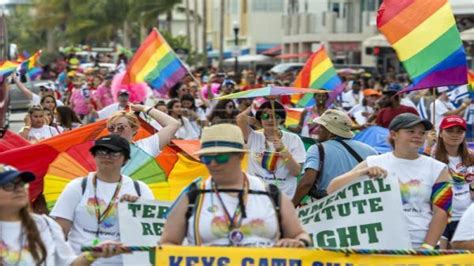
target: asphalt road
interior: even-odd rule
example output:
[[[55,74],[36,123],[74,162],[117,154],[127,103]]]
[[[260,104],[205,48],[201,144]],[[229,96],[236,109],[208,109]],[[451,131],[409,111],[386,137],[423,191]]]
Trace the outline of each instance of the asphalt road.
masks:
[[[20,112],[16,112],[11,114],[9,118],[9,130],[14,132],[17,133],[18,133],[20,129],[24,126],[24,122],[23,120],[26,114],[26,111],[22,111]]]

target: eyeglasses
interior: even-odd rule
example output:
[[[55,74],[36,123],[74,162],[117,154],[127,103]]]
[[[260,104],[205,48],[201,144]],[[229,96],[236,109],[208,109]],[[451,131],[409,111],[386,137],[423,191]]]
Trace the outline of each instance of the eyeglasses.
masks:
[[[1,186],[3,190],[11,192],[11,191],[15,191],[17,188],[22,187],[22,188],[24,187],[26,183],[23,181],[18,179],[8,183]]]
[[[94,152],[94,156],[99,157],[106,158],[104,157],[109,157],[113,159],[117,159],[124,153],[120,152],[117,152],[106,149],[99,149]]]
[[[231,155],[230,153],[221,153],[223,154],[211,155],[201,155],[200,157],[200,161],[206,165],[209,165],[214,159],[217,164],[223,164],[227,163],[230,159]]]
[[[109,125],[107,128],[110,133],[114,133],[117,129],[117,132],[122,133],[125,129],[126,127],[127,129],[128,125],[120,124],[118,125]]]
[[[270,114],[266,113],[265,113],[261,115],[261,120],[267,120],[271,119]],[[281,119],[281,117],[277,114],[275,114],[275,119]]]

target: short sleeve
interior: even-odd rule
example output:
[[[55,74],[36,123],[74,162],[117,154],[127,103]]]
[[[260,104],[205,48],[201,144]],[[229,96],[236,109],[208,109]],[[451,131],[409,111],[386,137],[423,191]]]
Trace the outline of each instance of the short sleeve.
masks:
[[[317,145],[312,145],[309,149],[307,153],[306,159],[303,169],[305,170],[309,168],[314,170],[319,171],[320,166],[319,165],[320,161],[319,163],[320,158],[319,151]]]
[[[473,202],[467,210],[466,210],[461,219],[457,227],[453,237],[452,242],[461,241],[474,241],[474,222],[473,224],[474,218],[474,204]]]
[[[153,135],[135,142],[135,145],[152,156],[155,157],[160,154],[160,142],[158,134]]]
[[[55,260],[55,265],[71,265],[77,257],[74,252],[71,246],[67,243],[62,229],[57,222],[50,218],[45,215],[42,215],[48,224],[51,232],[54,243],[56,249],[54,254]]]
[[[297,163],[304,163],[306,158],[306,152],[304,146],[304,144],[300,137],[299,137],[296,135],[292,135],[292,141],[291,145],[290,150],[289,150],[294,159]]]
[[[81,183],[83,178],[76,178],[68,184],[59,197],[54,206],[49,216],[56,217],[66,219],[70,221],[74,221],[74,214],[76,207],[79,203],[82,197],[82,192]]]
[[[37,94],[36,93],[32,93],[31,105],[40,105],[41,99],[41,97]]]

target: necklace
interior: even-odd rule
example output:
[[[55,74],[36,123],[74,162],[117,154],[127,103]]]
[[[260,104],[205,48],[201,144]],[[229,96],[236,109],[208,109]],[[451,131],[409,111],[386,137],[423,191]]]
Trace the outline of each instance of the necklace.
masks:
[[[95,175],[93,179],[94,195],[94,203],[95,213],[97,221],[97,225],[96,238],[93,242],[94,246],[98,244],[99,242],[99,236],[100,226],[110,212],[114,206],[118,198],[122,183],[122,176],[120,176],[120,179],[117,185],[114,193],[109,203],[103,212],[101,213],[100,209],[100,205],[98,201],[97,194],[97,176]]]
[[[224,211],[225,216],[228,228],[228,238],[232,246],[236,246],[243,240],[244,236],[243,232],[240,229],[243,218],[246,218],[246,214],[245,207],[247,202],[249,189],[249,184],[247,176],[244,173],[244,179],[243,188],[238,194],[239,203],[234,212],[232,216],[231,215],[222,198],[216,183],[212,178],[211,183],[213,194],[216,194],[218,200]]]

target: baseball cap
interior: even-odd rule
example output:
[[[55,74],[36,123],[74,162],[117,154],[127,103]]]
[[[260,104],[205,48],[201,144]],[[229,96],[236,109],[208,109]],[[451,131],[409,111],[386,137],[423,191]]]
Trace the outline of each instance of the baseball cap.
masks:
[[[122,89],[118,92],[118,96],[126,95],[129,96],[130,95],[129,91],[125,89]]]
[[[347,114],[341,111],[337,110],[330,109],[325,111],[322,115],[314,120],[314,122],[323,126],[330,132],[335,135],[345,138],[352,138],[354,135],[351,130],[352,121]]]
[[[363,92],[364,96],[368,97],[369,96],[381,96],[381,93],[378,91],[374,89],[369,89],[371,88],[363,90]]]
[[[105,148],[111,150],[115,152],[123,152],[126,158],[129,159],[131,151],[129,142],[124,138],[118,135],[110,135],[102,137],[96,140],[93,147],[90,148],[90,152],[94,153],[97,149],[101,148]]]
[[[35,175],[31,172],[26,171],[24,172],[18,171],[15,167],[8,165],[4,164],[0,164],[0,185],[8,184],[9,183],[19,177],[23,182],[28,183],[34,180],[35,179]]]
[[[386,88],[382,90],[382,94],[395,94],[399,92],[402,88],[403,87],[399,84],[395,83],[391,83],[391,84],[386,87]]]
[[[457,115],[450,115],[443,118],[440,124],[440,129],[445,129],[457,126],[459,126],[463,128],[465,131],[467,128],[466,122],[464,119]]]
[[[424,120],[422,119],[418,116],[414,114],[410,113],[403,113],[398,115],[390,122],[389,126],[389,130],[392,130],[397,131],[400,129],[406,129],[411,128],[419,124],[422,124],[425,128],[427,130],[431,130],[433,127],[432,123],[428,120]]]

